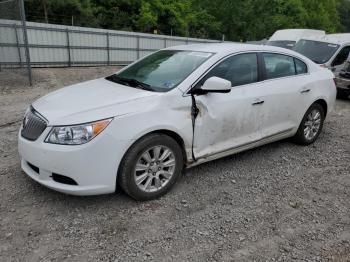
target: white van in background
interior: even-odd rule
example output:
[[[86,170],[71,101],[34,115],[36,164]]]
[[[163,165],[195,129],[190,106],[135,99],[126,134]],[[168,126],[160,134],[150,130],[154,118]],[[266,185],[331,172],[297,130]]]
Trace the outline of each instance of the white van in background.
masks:
[[[293,48],[298,41],[303,38],[313,36],[322,36],[326,35],[325,31],[320,30],[304,29],[286,29],[284,30],[279,30],[274,33],[266,44],[267,45],[281,47],[289,49],[293,49]]]
[[[349,55],[347,60],[344,65],[344,66],[341,70],[338,76],[335,78],[337,87],[337,96],[340,98],[346,98],[350,96],[350,55]]]
[[[350,52],[350,33],[342,34],[331,34],[320,37],[309,37],[301,39],[294,47],[294,51],[298,52],[303,55],[307,57],[316,63],[328,68],[337,76],[341,70],[342,70]]]

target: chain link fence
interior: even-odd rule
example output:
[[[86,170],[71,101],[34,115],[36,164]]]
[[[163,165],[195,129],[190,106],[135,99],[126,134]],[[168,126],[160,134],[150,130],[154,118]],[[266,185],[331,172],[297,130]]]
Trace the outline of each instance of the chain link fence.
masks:
[[[28,41],[24,5],[24,0],[0,0],[0,21],[4,21],[6,20],[11,21],[11,25],[2,23],[0,23],[0,76],[0,85],[13,78],[23,81],[23,85],[32,85],[32,79],[30,57],[28,46]]]

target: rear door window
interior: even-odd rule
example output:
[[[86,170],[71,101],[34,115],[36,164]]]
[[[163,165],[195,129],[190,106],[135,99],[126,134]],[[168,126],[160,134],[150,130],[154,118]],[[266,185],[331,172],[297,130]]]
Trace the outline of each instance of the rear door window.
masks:
[[[273,79],[290,76],[296,75],[296,71],[293,57],[288,56],[280,54],[266,53],[263,54],[263,55],[266,71],[266,78],[269,79]]]

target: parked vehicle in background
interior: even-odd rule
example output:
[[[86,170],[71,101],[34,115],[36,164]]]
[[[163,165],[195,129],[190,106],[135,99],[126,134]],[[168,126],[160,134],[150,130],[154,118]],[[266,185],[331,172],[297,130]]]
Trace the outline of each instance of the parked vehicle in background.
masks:
[[[169,191],[181,174],[183,168],[193,166],[275,141],[291,137],[297,143],[304,145],[312,144],[319,137],[325,118],[335,104],[336,90],[332,73],[328,70],[318,66],[305,57],[293,51],[269,46],[221,43],[177,46],[158,51],[130,65],[119,72],[107,77],[78,84],[58,90],[35,101],[27,110],[18,137],[22,168],[31,178],[48,187],[61,192],[78,195],[89,195],[115,192],[117,183],[130,196],[139,200],[155,199]]]
[[[343,68],[340,72],[338,76],[336,78],[337,92],[337,96],[340,98],[348,98],[350,95],[350,54]]]
[[[267,45],[281,47],[289,49],[293,49],[296,43],[301,39],[306,37],[315,36],[323,36],[326,34],[325,31],[320,30],[304,29],[286,29],[284,30],[279,30],[274,33],[266,44]]]
[[[259,41],[250,41],[244,42],[247,44],[260,45],[264,45],[269,41],[267,39],[263,39]]]
[[[329,69],[337,76],[343,68],[346,61],[349,55],[350,49],[350,34],[331,34],[321,37],[310,37],[302,39],[298,42],[294,48],[295,51],[307,57],[316,63],[320,65]]]

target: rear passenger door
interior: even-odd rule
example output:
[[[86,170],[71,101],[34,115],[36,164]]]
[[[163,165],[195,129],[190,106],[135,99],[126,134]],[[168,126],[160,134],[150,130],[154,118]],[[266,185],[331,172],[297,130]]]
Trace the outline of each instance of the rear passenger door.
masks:
[[[276,53],[260,53],[259,55],[262,62],[261,63],[264,69],[265,78],[262,87],[264,96],[260,98],[265,102],[261,108],[261,130],[262,138],[287,135],[294,131],[299,126],[300,120],[300,115],[305,113],[308,104],[309,98],[308,94],[311,90],[308,91],[307,84],[307,77],[308,69],[305,63],[300,60],[290,56]]]

